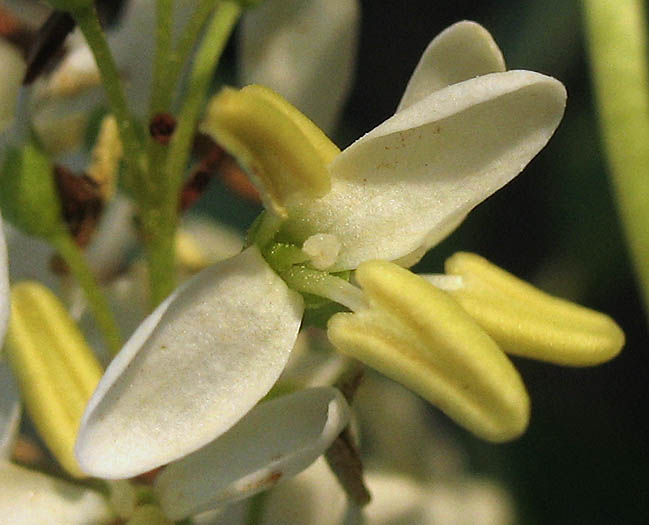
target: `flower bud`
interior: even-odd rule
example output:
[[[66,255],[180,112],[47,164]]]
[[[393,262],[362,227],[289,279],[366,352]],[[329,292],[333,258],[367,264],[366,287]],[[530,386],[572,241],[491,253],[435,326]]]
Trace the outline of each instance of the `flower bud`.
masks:
[[[33,143],[29,143],[21,147],[10,147],[6,152],[4,161],[0,175],[0,206],[6,219],[29,235],[46,238],[51,238],[57,234],[64,228],[60,203],[54,181],[52,164],[48,156]]]

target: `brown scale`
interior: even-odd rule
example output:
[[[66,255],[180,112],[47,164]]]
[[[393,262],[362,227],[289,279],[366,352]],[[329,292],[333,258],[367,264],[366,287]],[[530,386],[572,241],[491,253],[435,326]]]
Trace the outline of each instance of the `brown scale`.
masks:
[[[225,185],[237,195],[251,202],[257,203],[261,202],[259,194],[235,159],[226,152],[207,135],[199,133],[196,137],[194,145],[194,153],[202,159],[186,180],[181,193],[179,210],[182,214],[193,205],[207,189],[209,183],[213,178],[218,176]]]
[[[59,195],[62,207],[63,218],[76,242],[81,247],[85,247],[90,240],[99,220],[104,204],[101,196],[99,187],[96,182],[85,174],[77,175],[60,165],[56,165],[54,169],[55,182]]]

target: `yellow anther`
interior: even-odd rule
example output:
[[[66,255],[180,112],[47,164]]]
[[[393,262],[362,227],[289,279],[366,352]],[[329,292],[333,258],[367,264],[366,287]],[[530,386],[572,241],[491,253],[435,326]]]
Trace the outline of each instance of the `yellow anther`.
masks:
[[[264,87],[253,85],[239,90],[225,88],[211,100],[202,130],[237,158],[258,186],[265,204],[276,214],[282,217],[287,215],[286,206],[305,198],[312,199],[324,196],[330,190],[330,178],[327,166],[340,151],[317,126],[281,97]]]
[[[116,120],[112,115],[107,115],[102,121],[97,139],[92,151],[90,164],[87,170],[87,175],[96,182],[99,188],[102,199],[106,202],[110,200],[115,193],[119,164],[123,153],[121,141],[119,137],[119,132]]]
[[[11,367],[17,379],[25,406],[40,435],[52,453],[69,474],[76,477],[84,477],[74,456],[74,445],[79,424],[86,404],[98,383],[102,373],[102,369],[75,323],[55,295],[41,284],[34,282],[23,282],[13,286],[11,292],[11,312],[5,347]]]
[[[482,438],[498,442],[513,439],[525,431],[529,418],[529,398],[519,375],[509,360],[496,344],[466,313],[459,304],[446,293],[405,269],[386,261],[372,261],[361,264],[355,274],[369,301],[369,308],[352,313],[335,314],[329,322],[328,335],[333,344],[342,352],[363,362],[411,389],[440,408],[452,418]]]
[[[208,266],[209,262],[205,256],[201,247],[191,234],[185,231],[178,230],[175,238],[176,256],[181,268],[185,269],[191,273],[195,273],[203,269]]]
[[[457,253],[446,261],[445,270],[449,274],[462,276],[462,286],[449,292],[490,336],[508,353],[564,365],[581,366],[595,365],[611,359],[619,353],[625,341],[624,333],[614,321],[606,315],[550,295],[504,271],[478,255],[467,253]]]

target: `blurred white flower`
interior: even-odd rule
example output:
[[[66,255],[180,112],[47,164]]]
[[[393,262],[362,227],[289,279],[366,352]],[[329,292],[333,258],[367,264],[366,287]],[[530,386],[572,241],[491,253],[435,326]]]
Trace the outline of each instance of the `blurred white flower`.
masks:
[[[49,523],[55,525],[77,524],[82,525],[109,524],[116,518],[107,500],[97,491],[12,464],[7,461],[0,460],[0,510],[3,522],[8,524]]]
[[[324,130],[330,133],[337,122],[353,82],[360,21],[360,6],[357,0],[266,0],[243,17],[240,30],[238,68],[241,85],[258,84],[266,86],[283,96]]]

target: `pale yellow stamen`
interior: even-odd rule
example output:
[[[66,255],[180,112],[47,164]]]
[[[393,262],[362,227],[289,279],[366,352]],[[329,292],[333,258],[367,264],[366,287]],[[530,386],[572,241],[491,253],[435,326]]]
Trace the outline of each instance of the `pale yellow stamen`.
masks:
[[[547,294],[492,264],[478,255],[467,253],[457,253],[446,261],[446,273],[462,276],[462,286],[449,292],[476,321],[508,353],[565,365],[581,366],[594,365],[610,360],[620,352],[625,340],[624,334],[617,324],[608,316]]]
[[[175,241],[176,249],[176,254],[178,261],[182,268],[186,269],[191,273],[197,272],[206,267],[208,263],[203,251],[194,238],[187,232],[180,230],[176,233]]]
[[[202,130],[237,158],[258,186],[263,199],[268,208],[281,217],[287,217],[286,206],[304,199],[313,199],[324,196],[330,190],[330,178],[327,166],[340,151],[320,129],[280,96],[265,88],[253,85],[237,90],[226,88],[211,100]]]
[[[55,295],[37,282],[23,282],[13,286],[11,292],[11,313],[5,346],[10,364],[19,384],[22,399],[31,418],[40,435],[52,453],[69,474],[75,477],[85,477],[74,456],[74,445],[78,428],[86,404],[98,383],[102,373],[102,369],[75,323]]]
[[[369,307],[352,314],[344,313],[334,315],[329,322],[328,335],[333,344],[344,353],[356,358],[409,388],[440,408],[456,421],[479,436],[492,441],[505,441],[515,438],[525,430],[529,417],[529,400],[519,374],[498,346],[466,313],[459,304],[445,292],[397,265],[383,261],[361,263],[356,273],[356,277],[369,301]]]
[[[87,170],[87,175],[97,183],[103,200],[106,202],[111,199],[115,191],[119,168],[119,164],[123,154],[122,145],[119,136],[119,132],[116,120],[112,115],[108,115],[102,121],[97,140],[91,154],[91,160]]]

